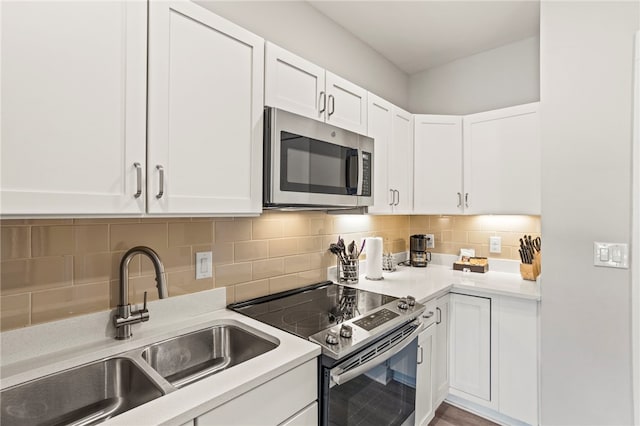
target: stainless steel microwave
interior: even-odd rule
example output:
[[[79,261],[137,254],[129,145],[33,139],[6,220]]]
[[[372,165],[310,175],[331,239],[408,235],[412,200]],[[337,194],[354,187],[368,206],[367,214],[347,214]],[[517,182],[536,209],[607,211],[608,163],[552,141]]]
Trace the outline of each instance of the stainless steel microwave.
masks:
[[[265,108],[264,133],[264,183],[263,203],[265,208],[332,209],[365,207],[373,204],[373,166],[374,142],[371,138],[324,123],[274,108]]]

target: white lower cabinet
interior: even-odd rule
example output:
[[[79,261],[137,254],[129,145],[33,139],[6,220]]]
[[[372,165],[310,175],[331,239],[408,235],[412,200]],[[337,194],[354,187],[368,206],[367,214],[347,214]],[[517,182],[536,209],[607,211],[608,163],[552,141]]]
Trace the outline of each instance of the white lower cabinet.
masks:
[[[310,426],[318,424],[318,403],[314,402],[301,411],[297,413],[293,416],[279,425],[281,426]]]
[[[449,314],[450,296],[447,294],[436,300],[436,335],[435,340],[436,344],[435,357],[434,382],[434,406],[437,408],[446,397],[449,392],[449,339],[450,327]]]
[[[313,359],[271,380],[200,416],[195,419],[195,426],[214,425],[277,425],[281,424],[294,425],[310,424],[308,420],[312,421],[314,425],[317,424],[317,410],[310,408],[317,400],[317,360]],[[311,412],[315,411],[315,418]]]
[[[436,337],[436,325],[432,324],[423,331],[418,337],[418,347],[416,377],[415,416],[415,426],[427,425],[434,416],[435,412],[434,399],[434,371],[435,363]]]
[[[491,299],[487,298],[453,293],[451,297],[451,323],[450,386],[453,391],[458,391],[461,396],[466,396],[485,401],[491,401]]]
[[[470,409],[505,425],[538,424],[538,301],[503,296],[451,293],[450,298],[450,383],[448,399],[461,407]],[[437,366],[435,374],[437,379],[441,366]],[[436,349],[436,361],[440,349]]]

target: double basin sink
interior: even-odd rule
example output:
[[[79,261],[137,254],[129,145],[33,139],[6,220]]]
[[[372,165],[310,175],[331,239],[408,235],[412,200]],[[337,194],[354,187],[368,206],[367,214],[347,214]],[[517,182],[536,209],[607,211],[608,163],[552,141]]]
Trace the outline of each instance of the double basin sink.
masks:
[[[25,425],[90,425],[99,423],[202,379],[244,362],[276,348],[278,344],[276,339],[260,336],[250,328],[233,324],[222,324],[172,338],[102,360],[60,372],[0,391],[1,421],[2,426]]]

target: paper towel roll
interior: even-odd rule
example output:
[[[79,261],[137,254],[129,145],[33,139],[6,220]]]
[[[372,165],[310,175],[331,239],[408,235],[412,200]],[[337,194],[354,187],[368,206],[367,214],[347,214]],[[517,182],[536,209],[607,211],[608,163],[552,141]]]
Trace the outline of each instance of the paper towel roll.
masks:
[[[366,245],[367,265],[365,278],[372,280],[379,280],[383,278],[382,271],[383,239],[380,237],[371,237],[366,239]]]

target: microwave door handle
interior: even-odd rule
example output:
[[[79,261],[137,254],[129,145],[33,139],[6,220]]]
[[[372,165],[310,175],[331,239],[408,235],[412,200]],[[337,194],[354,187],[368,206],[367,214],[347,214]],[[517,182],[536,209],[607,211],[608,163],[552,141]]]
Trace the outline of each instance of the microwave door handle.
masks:
[[[358,149],[357,152],[358,164],[357,187],[356,194],[358,195],[362,195],[363,190],[364,170],[364,153],[362,149]]]
[[[340,366],[333,368],[330,372],[330,387],[344,384],[383,362],[389,359],[404,349],[423,331],[424,325],[422,322],[413,332],[397,344],[391,348],[361,365],[348,371],[343,372]]]
[[[358,150],[354,149],[349,154],[347,158],[346,173],[346,184],[347,194],[352,195],[357,194],[359,183],[360,168],[359,165],[359,154]]]

